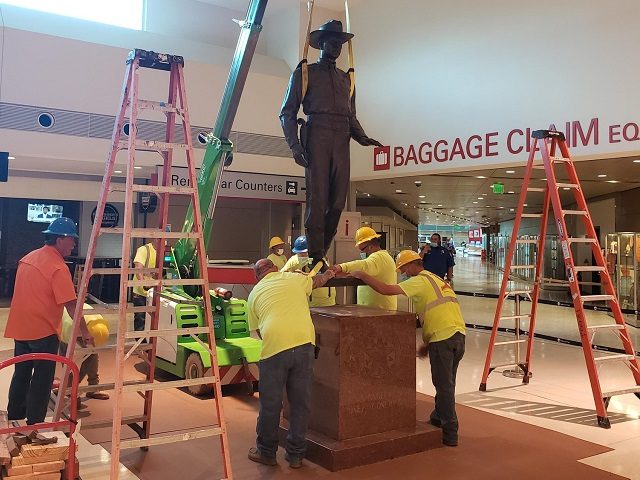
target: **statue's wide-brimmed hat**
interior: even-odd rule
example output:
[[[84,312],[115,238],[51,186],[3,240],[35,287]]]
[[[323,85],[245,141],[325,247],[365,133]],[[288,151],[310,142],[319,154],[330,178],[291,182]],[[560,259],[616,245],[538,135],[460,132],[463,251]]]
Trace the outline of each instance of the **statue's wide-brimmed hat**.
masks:
[[[341,40],[343,44],[355,36],[354,35],[343,31],[342,22],[337,20],[330,20],[320,26],[317,30],[313,31],[309,34],[309,45],[316,49],[321,49],[321,45],[323,40],[328,37],[337,38]]]

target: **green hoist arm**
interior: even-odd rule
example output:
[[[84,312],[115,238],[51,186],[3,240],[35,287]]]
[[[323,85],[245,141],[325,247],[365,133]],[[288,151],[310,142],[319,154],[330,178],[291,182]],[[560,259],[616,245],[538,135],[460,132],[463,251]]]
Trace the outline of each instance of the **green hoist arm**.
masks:
[[[234,120],[262,26],[261,24],[268,0],[251,0],[245,20],[239,23],[241,30],[214,128],[209,134],[203,162],[197,178],[197,185],[199,196],[199,208],[202,213],[205,247],[208,247],[211,237],[215,207],[224,168],[231,164],[233,147],[229,137]],[[196,241],[192,239],[180,239],[174,250],[175,261],[181,277],[189,276],[197,265],[196,256]],[[182,232],[192,232],[193,220],[193,203],[188,208]]]

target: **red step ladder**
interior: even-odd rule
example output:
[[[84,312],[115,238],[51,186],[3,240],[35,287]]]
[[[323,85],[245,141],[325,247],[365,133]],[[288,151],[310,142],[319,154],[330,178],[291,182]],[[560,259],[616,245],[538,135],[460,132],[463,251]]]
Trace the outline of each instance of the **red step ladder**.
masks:
[[[115,350],[116,374],[114,383],[90,386],[79,391],[114,389],[114,416],[106,422],[85,422],[82,428],[112,426],[111,468],[110,479],[118,479],[120,452],[126,448],[140,448],[145,451],[151,446],[210,437],[219,437],[224,479],[232,479],[226,423],[223,412],[220,377],[217,359],[211,302],[208,288],[206,254],[196,178],[196,169],[183,69],[183,57],[136,49],[131,51],[127,60],[123,89],[95,217],[101,219],[110,196],[114,192],[125,192],[124,228],[105,228],[98,219],[94,222],[86,260],[78,290],[78,305],[73,315],[73,328],[70,338],[78,337],[85,299],[89,297],[99,304],[99,308],[83,311],[92,314],[116,314],[119,318]],[[213,383],[215,397],[212,405],[217,416],[213,426],[188,429],[167,434],[152,434],[151,425],[154,390],[186,387]],[[158,337],[191,336],[208,350],[211,356],[212,376],[160,382],[154,381]],[[202,307],[207,326],[175,329],[158,329],[162,288],[174,286],[198,286],[202,293]],[[163,252],[170,243],[183,238],[192,239],[196,245],[199,272],[197,278],[163,279]],[[137,151],[156,152],[163,159],[163,174],[158,186],[134,183]],[[166,71],[169,75],[168,101],[139,99],[140,72],[146,70]],[[93,268],[97,245],[102,235],[122,235],[122,260],[119,268]],[[187,232],[171,232],[168,223],[169,200],[172,195],[187,197],[194,206],[192,230]],[[157,195],[159,199],[159,225],[155,228],[133,228],[133,217],[137,193]],[[121,279],[119,303],[109,305],[87,294],[91,276],[119,274]],[[131,266],[132,239],[153,239],[158,254],[155,268],[137,269]],[[140,129],[142,111],[160,112],[166,122],[164,140],[145,139],[144,128]],[[185,155],[190,182],[188,187],[170,186],[171,170],[174,154],[180,152]],[[138,354],[147,364],[145,380],[124,380],[125,360]],[[144,413],[136,416],[123,416],[123,395],[137,393],[144,399]],[[152,287],[154,292],[148,300],[147,306],[135,307],[127,302],[129,289],[137,286]],[[127,331],[128,314],[144,311],[151,317],[144,331]],[[112,180],[116,166],[116,155],[121,150],[127,151],[126,183],[117,183]],[[58,419],[64,410],[64,393],[68,384],[68,372],[64,373],[54,415]],[[75,353],[94,354],[100,347],[77,348],[74,341],[70,341],[66,357],[73,360]],[[122,438],[121,430],[124,423],[133,429],[140,438],[130,440]],[[176,143],[176,125],[182,130],[184,143]],[[135,279],[138,273],[154,276],[148,279]],[[204,341],[199,338],[204,333],[208,338]]]
[[[509,373],[519,372],[524,384],[528,384],[531,373],[531,356],[534,338],[536,317],[542,279],[543,256],[550,204],[555,216],[561,248],[577,320],[580,337],[596,409],[598,426],[610,429],[610,422],[606,412],[610,399],[614,396],[633,393],[640,398],[640,368],[598,240],[569,150],[563,133],[552,130],[539,130],[533,132],[530,152],[506,258],[505,267],[480,387],[480,391],[486,391],[488,375],[497,368],[515,367]],[[631,371],[633,381],[628,387],[603,391],[598,370],[599,365],[620,361],[625,362]],[[602,325],[589,325],[585,316],[584,302],[603,301],[608,303],[615,322]],[[623,353],[596,355],[593,346],[594,336],[600,332],[614,332],[621,342]],[[577,274],[582,272],[599,272],[604,293],[600,295],[582,295]],[[538,253],[535,264],[513,264],[517,244],[536,244]],[[575,266],[573,253],[571,247],[578,244],[590,244],[596,266]],[[537,240],[517,238],[522,218],[540,218],[540,233]],[[511,288],[510,283],[513,272],[531,269],[535,271],[533,289]],[[491,365],[495,346],[515,346],[515,360],[510,363]],[[539,213],[524,213],[528,195],[531,191],[544,193],[543,210]],[[501,322],[515,320],[516,340],[495,341]],[[566,217],[577,217],[583,221],[586,237],[570,237],[567,228]],[[545,188],[531,187],[532,171],[536,168],[545,168],[546,184]],[[561,188],[572,192],[577,210],[563,209],[559,192]],[[505,299],[514,296],[516,301],[515,315],[503,313]],[[520,338],[520,321],[529,321],[527,339]],[[530,313],[522,313],[520,301],[527,297],[531,302]],[[563,173],[554,169],[559,165],[564,166],[568,181],[557,181],[556,176]],[[526,355],[522,362],[519,357],[520,345],[526,343]],[[542,156],[542,166],[533,163],[538,150]]]

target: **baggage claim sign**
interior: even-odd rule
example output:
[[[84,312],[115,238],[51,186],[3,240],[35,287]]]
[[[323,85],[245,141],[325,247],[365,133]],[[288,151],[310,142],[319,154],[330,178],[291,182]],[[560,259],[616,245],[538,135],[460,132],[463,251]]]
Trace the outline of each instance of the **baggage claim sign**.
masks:
[[[459,137],[452,140],[442,139],[403,146],[395,146],[375,147],[373,154],[373,171],[407,168],[434,163],[457,162],[488,157],[497,157],[502,152],[521,157],[531,151],[531,132],[536,129],[528,128],[524,129],[514,128],[505,135],[498,132],[471,135],[467,138]],[[556,128],[565,134],[569,148],[597,146],[602,143],[613,144],[636,142],[640,142],[640,126],[634,122],[607,125],[593,117],[589,122],[570,121]]]

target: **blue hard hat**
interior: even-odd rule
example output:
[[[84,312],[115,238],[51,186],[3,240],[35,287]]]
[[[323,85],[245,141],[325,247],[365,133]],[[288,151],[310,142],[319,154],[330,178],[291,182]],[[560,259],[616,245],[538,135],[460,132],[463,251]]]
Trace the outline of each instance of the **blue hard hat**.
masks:
[[[307,252],[308,250],[307,239],[305,235],[301,235],[295,240],[293,245],[292,252],[295,253]]]
[[[52,235],[63,236],[68,236],[78,238],[78,236],[75,222],[71,219],[67,217],[61,217],[56,219],[49,225],[48,229],[41,233]]]

